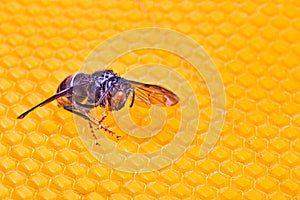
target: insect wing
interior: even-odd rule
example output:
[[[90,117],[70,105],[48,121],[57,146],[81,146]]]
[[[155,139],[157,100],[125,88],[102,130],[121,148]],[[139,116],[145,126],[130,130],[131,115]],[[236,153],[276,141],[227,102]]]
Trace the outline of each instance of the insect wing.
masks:
[[[23,113],[16,118],[21,119],[22,119],[29,113],[38,107],[40,107],[48,103],[49,103],[54,100],[60,97],[65,95],[73,90],[73,87],[69,88],[68,88],[52,96],[40,103]]]
[[[73,88],[79,87],[83,85],[89,84],[87,83],[82,83],[75,87],[76,86],[74,86],[67,88],[66,89],[59,92],[45,100],[28,110],[23,113],[16,118],[18,119],[22,119],[28,114],[35,109],[39,107],[43,106],[48,103],[49,103],[58,98],[64,96],[69,93],[70,93],[75,89]]]
[[[166,107],[172,106],[178,103],[179,101],[179,97],[171,91],[158,85],[146,84],[134,81],[129,81],[133,87],[135,91],[135,99],[134,103],[141,106],[146,107],[153,105],[168,106]]]

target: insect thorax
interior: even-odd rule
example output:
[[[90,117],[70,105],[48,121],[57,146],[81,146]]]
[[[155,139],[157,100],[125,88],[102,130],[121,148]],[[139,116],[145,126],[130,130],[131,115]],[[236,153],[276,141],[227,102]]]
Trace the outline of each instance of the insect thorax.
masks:
[[[113,77],[118,77],[117,74],[116,74],[111,70],[105,70],[101,71],[97,71],[92,74],[92,77],[95,82],[95,84],[99,87],[103,85],[101,84],[103,84],[108,80]]]
[[[92,83],[89,85],[88,94],[87,104],[94,104],[99,103],[97,104],[101,107],[105,107],[108,102],[109,104],[109,97],[108,99],[109,94],[107,93],[106,93],[108,89],[108,83],[112,80],[110,79],[114,77],[118,78],[120,77],[111,70],[105,70],[101,71],[97,71],[92,74],[91,75]],[[99,102],[98,102],[102,97],[103,99],[103,100]]]
[[[65,96],[69,101],[67,104],[66,101],[60,103],[63,105],[72,105],[78,109],[81,107],[86,109],[98,106],[103,107],[107,107],[107,106],[113,110],[117,110],[121,109],[124,105],[129,95],[132,90],[131,84],[127,80],[120,77],[111,70],[106,70],[102,71],[98,71],[91,74],[79,73],[73,75],[69,77],[67,83],[68,87],[74,87],[73,92]],[[88,84],[82,84],[86,82]]]

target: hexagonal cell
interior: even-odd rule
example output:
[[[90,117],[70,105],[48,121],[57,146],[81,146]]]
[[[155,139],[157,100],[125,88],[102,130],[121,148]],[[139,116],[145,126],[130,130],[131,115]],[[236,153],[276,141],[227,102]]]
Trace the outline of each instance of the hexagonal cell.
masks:
[[[236,151],[234,151],[233,156],[234,160],[238,161],[239,162],[244,164],[253,162],[255,158],[255,156],[254,152],[253,152],[249,149],[243,148],[243,149]]]
[[[182,173],[187,171],[191,171],[195,165],[195,162],[192,160],[185,157],[183,157],[179,159],[176,163],[174,169],[175,169],[182,172]]]
[[[78,155],[72,151],[68,149],[63,149],[58,152],[57,153],[55,160],[56,158],[56,160],[65,164],[70,164],[76,162],[78,158]]]
[[[31,187],[36,189],[40,189],[45,188],[48,186],[50,180],[48,176],[45,175],[40,173],[36,173],[36,174],[31,175],[28,180],[27,184]]]
[[[293,152],[287,152],[286,154],[281,157],[282,162],[288,166],[291,167],[295,167],[299,165],[300,159],[299,155],[297,153]]]
[[[299,183],[298,183],[293,180],[288,180],[280,184],[281,185],[280,187],[284,193],[291,196],[295,196],[299,194],[299,190],[300,186]]]
[[[230,162],[226,162],[222,163],[220,167],[220,171],[227,175],[231,176],[232,177],[236,176],[242,173],[242,167],[238,164],[234,162],[228,161]]]
[[[198,166],[199,169],[206,174],[207,174],[217,171],[219,168],[219,163],[217,163],[217,162],[213,160],[207,160],[209,159],[202,161]]]
[[[62,149],[66,147],[67,147],[68,142],[67,138],[62,136],[63,135],[54,135],[50,136],[50,137],[48,141],[48,145],[53,148],[57,150]]]
[[[79,200],[81,199],[81,195],[80,195],[75,192],[71,190],[69,191],[67,191],[62,194],[60,198],[68,200],[67,199]]]
[[[257,156],[259,161],[267,166],[271,166],[275,164],[276,162],[277,164],[278,159],[278,155],[275,153],[269,151],[265,151],[261,153]]]
[[[297,127],[288,127],[284,129],[281,133],[282,136],[290,140],[294,141],[298,136],[299,132],[299,128]]]
[[[221,147],[222,148],[217,148],[213,149],[211,153],[210,154],[213,160],[217,160],[218,162],[222,162],[229,159],[230,158],[231,150],[230,152],[227,148]]]
[[[276,188],[277,190],[278,185],[278,182],[277,182],[272,179],[268,177],[264,177],[263,179],[257,182],[257,185],[259,189],[268,194],[271,194]]]
[[[43,190],[42,190],[37,193],[37,198],[42,199],[54,200],[57,199],[57,194],[53,191],[47,188]]]
[[[41,147],[38,148],[38,150],[37,148],[33,154],[33,158],[37,159],[44,162],[47,161],[53,160],[54,154],[54,152],[43,146]]]
[[[27,158],[31,157],[31,155],[33,151],[33,149],[29,147],[22,145],[18,145],[13,147],[10,153],[11,156],[19,160],[24,159],[22,158]]]
[[[54,161],[50,161],[43,165],[42,172],[52,177],[62,173],[64,168],[63,169],[63,165],[61,163]]]
[[[30,70],[29,77],[28,76],[29,80],[32,80],[39,83],[47,79],[48,75],[49,75],[47,71],[42,69],[36,68],[38,69],[33,68],[35,69]]]
[[[288,123],[289,125],[291,120],[290,117],[286,116],[285,116],[281,114],[275,113],[277,114],[273,114],[270,118],[270,119],[274,125],[278,125],[277,126],[282,128],[283,127],[288,125]]]
[[[58,176],[57,176],[53,178],[51,184],[52,188],[53,188],[61,192],[65,191],[70,190],[72,189],[74,180],[69,178],[69,177],[62,175]]]
[[[34,121],[31,117],[33,116],[30,116],[26,117],[27,118],[20,120],[22,121],[19,121],[18,125],[17,130],[20,130],[26,133],[32,132],[35,131],[38,125],[35,120]]]
[[[15,189],[14,194],[13,194],[15,199],[33,199],[34,197],[34,192],[32,188],[25,186]]]
[[[127,182],[124,186],[125,188],[123,189],[127,190],[128,193],[135,196],[139,194],[142,194],[144,192],[145,188],[145,184],[141,183],[143,182],[137,181],[131,181]]]
[[[164,182],[170,185],[176,184],[179,179],[181,176],[182,175],[177,172],[179,171],[171,170],[165,170],[167,171],[163,171],[161,174],[160,179],[163,180],[164,180]]]
[[[243,143],[242,141],[243,140],[238,137],[234,135],[230,135],[222,141],[225,146],[233,150],[235,150],[241,148]]]
[[[275,192],[275,193],[271,195],[270,199],[275,200],[280,200],[278,199],[283,200],[288,200],[287,195],[285,195],[281,192]]]
[[[269,126],[266,126],[258,128],[258,133],[261,137],[269,139],[275,138],[273,137],[278,136],[278,132],[279,132],[277,128]]]
[[[190,186],[184,184],[178,183],[180,184],[176,184],[171,187],[170,192],[172,194],[176,197],[181,199],[185,198],[190,197],[191,194],[193,190]]]
[[[253,188],[254,181],[249,177],[244,176],[240,176],[240,177],[234,179],[233,181],[234,187],[235,187],[240,190],[245,191],[247,191],[251,189],[252,188]]]
[[[286,140],[279,138],[275,140],[271,143],[271,149],[281,154],[287,152],[285,151],[289,150],[289,144]]]
[[[12,82],[6,79],[1,78],[0,80],[2,84],[0,86],[0,90],[1,92],[8,91],[12,88],[13,84]]]
[[[289,176],[289,171],[285,166],[281,165],[276,165],[275,167],[270,170],[270,175],[275,178],[279,180],[281,182],[288,178],[290,175]]]
[[[7,186],[5,186],[1,184],[0,187],[0,197],[4,199],[5,198],[9,198],[11,194],[11,189]]]
[[[0,143],[0,156],[4,156],[8,154],[9,147],[10,146],[6,145]]]
[[[39,124],[39,131],[47,135],[51,135],[51,134],[59,132],[59,131],[61,124],[60,124],[57,122],[53,120],[44,120],[43,122]]]
[[[253,136],[253,135],[255,132],[254,126],[247,123],[244,123],[243,122],[239,123],[236,127],[236,129],[235,129],[238,134],[244,137],[246,137]]]
[[[76,191],[81,194],[87,194],[93,191],[95,191],[97,184],[91,179],[87,178],[84,178],[77,180],[74,187],[75,191]]]
[[[240,87],[236,85],[235,85],[233,86],[232,86],[227,89],[227,93],[233,98],[238,99],[242,97],[243,95],[244,97],[244,92],[243,88]]]
[[[65,174],[71,177],[76,178],[80,178],[86,176],[87,172],[87,167],[83,165],[77,164],[78,163],[71,165],[67,166],[65,170]]]
[[[24,135],[20,132],[14,131],[9,131],[5,132],[2,136],[2,141],[12,146],[18,144],[20,144],[23,139]]]
[[[99,161],[94,158],[89,152],[85,151],[79,154],[79,162],[84,164],[88,166],[90,166],[94,164],[99,164]]]
[[[229,188],[230,189],[225,189],[220,195],[221,198],[228,199],[241,199],[242,195],[243,194],[239,191],[235,189]]]
[[[220,173],[216,173],[212,175],[208,178],[208,183],[209,183],[214,187],[218,189],[224,188],[227,187],[228,183],[229,183],[229,179],[228,177],[223,175]]]
[[[261,200],[266,199],[266,195],[260,191],[255,189],[253,189],[251,190],[245,194],[245,198],[250,200],[253,199],[257,199]]]
[[[187,182],[190,185],[194,187],[196,187],[202,184],[205,184],[206,182],[206,176],[198,171],[194,171],[196,170],[192,171],[184,176],[184,178]]]
[[[18,90],[24,94],[25,93],[32,92],[34,88],[35,84],[31,81],[27,80],[21,80],[23,81],[18,81],[17,86]]]
[[[266,172],[266,168],[262,166],[257,163],[253,163],[253,164],[248,165],[246,169],[245,170],[246,174],[250,175],[252,177],[256,178],[256,179],[260,177],[264,176],[265,172]]]
[[[107,195],[110,195],[116,193],[120,191],[120,182],[118,181],[109,180],[105,180],[100,182],[98,187],[98,191]]]
[[[9,171],[11,172],[7,172],[5,175],[4,181],[2,181],[6,184],[4,185],[10,185],[8,186],[16,187],[24,184],[26,180],[25,174],[21,173],[23,172],[13,171]]]
[[[5,93],[4,93],[2,97],[4,103],[8,104],[9,105],[17,104],[17,103],[20,99],[21,98],[21,94],[20,94],[16,92],[9,91]]]
[[[19,164],[18,167],[18,169],[23,172],[24,172],[29,175],[35,173],[33,172],[38,172],[40,169],[41,164],[40,162],[35,160],[31,158],[30,158],[22,160]]]

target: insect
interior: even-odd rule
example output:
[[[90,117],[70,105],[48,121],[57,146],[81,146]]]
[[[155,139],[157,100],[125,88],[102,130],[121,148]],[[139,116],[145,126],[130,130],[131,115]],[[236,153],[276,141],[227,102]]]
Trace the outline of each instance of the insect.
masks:
[[[57,100],[59,107],[63,107],[64,109],[77,115],[87,120],[91,123],[99,125],[105,130],[111,132],[111,131],[101,125],[106,116],[105,114],[100,121],[90,115],[90,110],[99,106],[103,108],[107,111],[117,111],[124,107],[125,104],[130,95],[132,96],[130,106],[131,108],[136,103],[142,106],[160,105],[161,106],[173,106],[179,102],[178,96],[171,91],[158,85],[147,84],[125,79],[119,76],[111,70],[100,70],[102,71],[97,71],[91,74],[83,73],[76,73],[65,78],[58,87],[55,95],[52,96],[26,111],[17,117],[18,119],[22,119],[33,110],[55,100]]]

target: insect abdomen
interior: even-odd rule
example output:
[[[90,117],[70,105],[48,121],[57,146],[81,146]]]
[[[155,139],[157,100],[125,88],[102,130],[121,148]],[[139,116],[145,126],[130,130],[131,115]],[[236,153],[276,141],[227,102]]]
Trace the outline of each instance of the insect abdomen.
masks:
[[[71,96],[72,96],[72,92],[69,93],[71,94],[68,94],[62,97],[60,97],[56,99],[58,104],[58,107],[69,106],[67,105],[72,105]],[[74,74],[72,75],[71,75],[65,78],[58,87],[56,93],[57,91],[57,93],[66,89],[70,87],[70,83],[73,78],[74,78]]]

